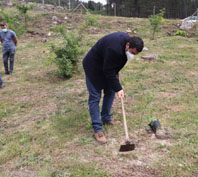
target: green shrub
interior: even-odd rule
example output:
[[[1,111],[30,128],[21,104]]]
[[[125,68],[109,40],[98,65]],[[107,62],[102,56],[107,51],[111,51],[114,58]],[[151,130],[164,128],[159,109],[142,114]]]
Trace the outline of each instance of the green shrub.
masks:
[[[178,36],[186,36],[186,31],[180,30],[179,30],[173,35]]]
[[[26,32],[26,28],[25,27],[21,22],[21,20],[19,16],[17,15],[11,16],[2,10],[0,12],[0,21],[5,21],[7,25],[8,28],[14,31],[15,31],[15,32],[18,38],[19,37],[22,35]]]
[[[51,59],[53,63],[57,64],[58,68],[58,74],[62,75],[64,77],[71,77],[73,74],[77,69],[77,65],[79,61],[79,56],[80,52],[79,47],[80,38],[72,32],[66,32],[66,27],[64,26],[56,26],[56,28],[55,30],[60,33],[64,37],[65,41],[64,42],[64,46],[60,47],[57,47],[54,45],[51,46],[51,51],[56,54],[55,58],[49,58]]]
[[[27,29],[28,16],[27,12],[35,7],[34,6],[34,5],[19,4],[19,3],[14,2],[14,4],[20,13],[24,20],[25,28]]]
[[[89,26],[99,26],[99,23],[96,17],[89,15],[88,14],[86,21],[86,25]]]
[[[149,19],[152,29],[152,39],[154,39],[155,33],[158,31],[160,31],[160,29],[162,22],[165,11],[164,9],[161,9],[159,14],[153,15],[150,16]]]
[[[88,29],[88,27],[93,25],[96,24],[97,21],[96,21],[92,19],[96,19],[89,16],[85,23],[86,24],[81,25],[79,29],[76,33],[69,31],[66,26],[61,26],[59,25],[55,26],[54,31],[61,34],[64,39],[64,45],[60,47],[60,46],[57,47],[54,45],[51,46],[51,54],[55,53],[55,57],[50,57],[49,59],[50,63],[55,63],[58,67],[58,74],[62,75],[64,77],[72,77],[73,74],[77,71],[78,67],[79,57],[82,52],[79,48],[81,42],[83,37],[84,31]]]

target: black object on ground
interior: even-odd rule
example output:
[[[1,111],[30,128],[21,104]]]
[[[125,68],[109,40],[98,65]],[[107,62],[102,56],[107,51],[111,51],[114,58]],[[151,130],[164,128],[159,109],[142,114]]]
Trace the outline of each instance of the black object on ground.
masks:
[[[159,120],[154,120],[154,121],[148,124],[154,133],[156,133],[157,130],[160,126],[160,124]]]

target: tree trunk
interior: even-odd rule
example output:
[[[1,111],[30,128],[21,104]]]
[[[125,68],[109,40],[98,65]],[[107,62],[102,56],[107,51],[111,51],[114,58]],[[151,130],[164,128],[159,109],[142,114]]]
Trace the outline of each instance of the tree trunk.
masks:
[[[187,4],[186,0],[183,0],[184,4],[184,14],[186,18],[187,16]]]
[[[71,1],[69,0],[68,4],[69,8],[70,11],[71,8]]]
[[[140,9],[139,0],[135,0],[134,2],[135,10],[135,16],[140,17]]]
[[[195,0],[195,7],[197,11],[198,8],[198,0]]]

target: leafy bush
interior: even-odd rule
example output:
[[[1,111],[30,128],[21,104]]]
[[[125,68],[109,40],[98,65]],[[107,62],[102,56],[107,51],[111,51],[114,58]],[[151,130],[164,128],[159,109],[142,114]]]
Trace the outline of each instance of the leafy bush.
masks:
[[[17,37],[19,37],[26,32],[25,26],[22,24],[21,23],[20,17],[17,15],[11,16],[2,10],[0,10],[0,21],[5,21],[9,29],[10,29],[16,32]]]
[[[15,2],[14,4],[18,10],[19,10],[21,14],[27,14],[27,11],[31,9],[33,9],[34,6],[33,5],[29,5],[21,4]]]
[[[55,63],[58,67],[58,73],[64,77],[72,77],[72,76],[77,69],[78,69],[79,55],[82,54],[81,50],[79,49],[80,41],[81,43],[83,37],[84,31],[88,29],[89,26],[92,26],[98,24],[97,20],[94,17],[88,16],[88,18],[85,22],[85,24],[81,25],[79,29],[75,35],[75,33],[68,30],[67,30],[66,26],[61,26],[59,25],[55,26],[54,30],[59,33],[63,36],[65,40],[64,42],[64,46],[60,47],[59,46],[57,47],[54,45],[52,45],[51,50],[51,52],[55,54],[55,57],[50,57],[49,60],[50,62]]]
[[[99,23],[96,17],[89,15],[87,16],[86,25],[89,26],[99,26]]]
[[[173,35],[178,36],[186,36],[186,31],[180,30],[179,30]]]
[[[163,9],[161,9],[159,14],[153,15],[150,16],[149,19],[152,29],[152,39],[154,39],[155,33],[158,31],[160,31],[160,27],[162,23],[163,17],[165,13],[165,10]]]
[[[14,4],[19,11],[22,16],[24,19],[25,28],[27,29],[27,27],[28,15],[27,14],[28,10],[30,10],[34,8],[34,5],[19,4],[19,3],[14,2]]]
[[[55,30],[60,33],[64,37],[65,41],[64,46],[60,47],[56,47],[55,45],[52,45],[51,50],[56,55],[55,58],[50,58],[58,67],[58,73],[64,77],[71,77],[73,74],[77,69],[77,65],[79,61],[79,59],[78,57],[80,53],[79,46],[80,38],[73,33],[71,32],[66,32],[65,28],[67,27],[63,26],[56,26],[56,28]]]

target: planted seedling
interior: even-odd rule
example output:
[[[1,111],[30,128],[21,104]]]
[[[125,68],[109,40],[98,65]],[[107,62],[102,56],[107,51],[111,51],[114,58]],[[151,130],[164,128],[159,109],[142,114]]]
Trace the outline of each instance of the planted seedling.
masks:
[[[154,133],[156,133],[157,129],[160,127],[160,123],[159,120],[151,117],[148,125],[149,125],[149,126]]]

